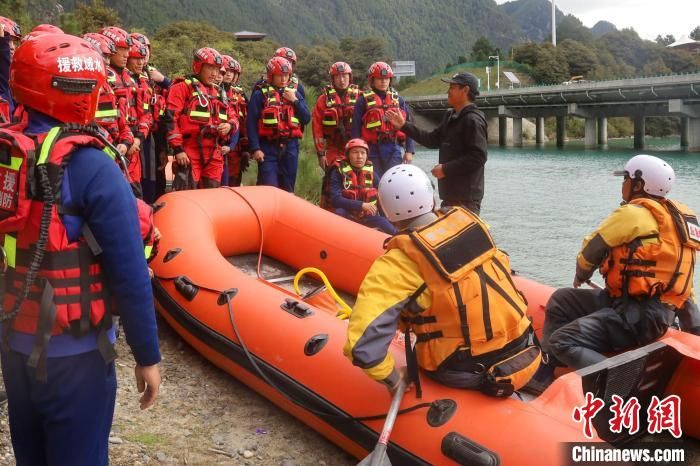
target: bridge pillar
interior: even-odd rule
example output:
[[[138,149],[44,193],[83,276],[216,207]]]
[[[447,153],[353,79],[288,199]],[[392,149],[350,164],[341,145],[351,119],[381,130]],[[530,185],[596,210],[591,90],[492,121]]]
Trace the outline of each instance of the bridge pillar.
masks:
[[[535,139],[537,145],[542,145],[544,142],[544,138],[545,134],[544,131],[545,125],[545,121],[544,117],[536,117],[535,120],[536,126]]]
[[[689,118],[688,126],[689,130],[688,149],[686,150],[693,152],[700,152],[700,118]]]
[[[566,137],[566,116],[556,116],[556,147],[563,147]]]
[[[585,126],[584,141],[586,149],[597,149],[597,118],[585,118]]]
[[[680,126],[680,142],[681,148],[688,148],[689,142],[689,117],[681,117],[680,120],[681,125]]]
[[[645,117],[642,115],[638,115],[634,117],[634,149],[644,149],[645,145],[644,136],[645,138]]]
[[[597,131],[598,135],[597,140],[598,145],[603,146],[607,146],[608,142],[608,134],[607,121],[607,117],[598,117],[598,126]]]
[[[512,139],[514,147],[522,147],[523,143],[523,127],[522,118],[517,117],[513,119],[513,127],[512,131],[513,131]]]
[[[507,144],[507,117],[501,116],[499,118],[499,146],[504,148]]]

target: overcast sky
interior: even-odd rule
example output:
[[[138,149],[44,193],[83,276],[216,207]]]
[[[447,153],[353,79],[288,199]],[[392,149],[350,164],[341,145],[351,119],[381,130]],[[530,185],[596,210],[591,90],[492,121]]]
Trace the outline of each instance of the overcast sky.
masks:
[[[614,24],[620,29],[632,26],[642,38],[653,40],[657,35],[673,34],[677,40],[682,35],[688,36],[693,29],[700,24],[700,0],[555,0],[557,8],[566,14],[572,14],[580,19],[586,27],[591,27],[600,20],[605,20]],[[499,5],[509,0],[495,0]]]

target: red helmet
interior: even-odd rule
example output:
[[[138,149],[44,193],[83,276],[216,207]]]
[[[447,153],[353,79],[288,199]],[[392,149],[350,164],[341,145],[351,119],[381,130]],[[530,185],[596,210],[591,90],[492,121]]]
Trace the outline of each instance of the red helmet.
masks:
[[[104,55],[111,55],[116,53],[116,46],[113,41],[109,38],[101,34],[95,33],[88,33],[83,35],[83,39],[92,44],[94,48]]]
[[[148,51],[146,46],[140,42],[135,39],[129,49],[129,53],[128,58],[146,58],[148,54]]]
[[[36,26],[29,32],[42,32],[58,34],[63,34],[64,32],[63,30],[56,26],[51,24],[41,24]]]
[[[203,65],[206,64],[218,66],[222,66],[223,62],[222,58],[218,51],[212,48],[208,47],[204,47],[199,49],[195,51],[192,64],[192,71],[196,74],[200,73]]]
[[[347,156],[349,151],[353,148],[359,147],[364,148],[367,153],[369,153],[369,149],[368,145],[363,139],[359,138],[355,138],[350,140],[346,143],[344,151],[345,155],[346,156]]]
[[[343,74],[350,74],[352,77],[352,70],[349,64],[345,62],[337,62],[330,66],[329,73],[331,76],[335,76]]]
[[[131,32],[130,36],[134,42],[139,42],[145,46],[150,48],[151,45],[149,39],[144,34],[136,32]]]
[[[100,29],[99,33],[113,40],[117,48],[130,48],[133,42],[131,38],[128,33],[124,30],[118,27],[111,26]]]
[[[16,49],[10,68],[10,86],[15,100],[27,107],[50,116],[62,122],[85,124],[93,120],[98,104],[99,91],[105,80],[105,74],[102,56],[87,41],[71,35],[63,34],[43,34],[23,43]]]
[[[21,39],[21,30],[18,24],[14,21],[8,18],[0,16],[0,24],[4,26],[4,30],[5,34],[7,34],[12,38],[17,39]]]
[[[297,58],[296,53],[291,48],[285,47],[280,47],[275,51],[274,56],[277,57],[281,57],[289,60],[292,65],[296,65]]]
[[[223,67],[226,71],[230,71],[236,73],[241,73],[241,66],[239,62],[232,57],[228,55],[222,55]]]
[[[286,58],[275,56],[269,60],[266,67],[268,80],[271,80],[273,75],[280,75],[286,73],[291,75],[292,71],[292,65]]]
[[[393,71],[391,67],[387,63],[383,62],[374,62],[369,68],[367,75],[368,78],[384,78],[386,77],[393,78]]]

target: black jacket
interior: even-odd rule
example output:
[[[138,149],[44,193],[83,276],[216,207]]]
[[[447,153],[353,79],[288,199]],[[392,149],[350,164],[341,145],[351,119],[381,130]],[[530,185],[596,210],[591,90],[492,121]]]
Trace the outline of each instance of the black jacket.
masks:
[[[474,103],[465,107],[457,114],[452,108],[446,112],[440,125],[430,132],[418,128],[414,123],[408,122],[403,126],[402,131],[425,147],[432,148],[439,148],[439,163],[443,165],[445,177],[438,181],[438,189],[440,198],[444,201],[458,201],[465,202],[482,200],[484,193],[484,168],[487,158],[487,123],[484,115]]]

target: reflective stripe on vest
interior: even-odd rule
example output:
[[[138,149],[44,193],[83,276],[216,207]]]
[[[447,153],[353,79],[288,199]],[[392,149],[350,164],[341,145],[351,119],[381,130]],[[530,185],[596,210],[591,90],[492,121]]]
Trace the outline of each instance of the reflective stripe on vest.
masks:
[[[15,268],[16,264],[17,240],[15,236],[10,234],[5,234],[3,247],[5,251],[6,257],[6,263],[9,268]]]

